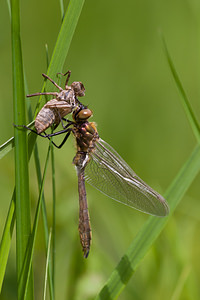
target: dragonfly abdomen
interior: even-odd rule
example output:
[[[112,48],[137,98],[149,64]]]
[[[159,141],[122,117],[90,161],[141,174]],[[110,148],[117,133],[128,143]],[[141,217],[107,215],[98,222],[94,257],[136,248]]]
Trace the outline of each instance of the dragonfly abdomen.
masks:
[[[79,213],[79,230],[80,240],[84,254],[84,257],[87,258],[89,254],[91,241],[92,236],[91,235],[91,228],[89,214],[87,202],[85,185],[84,170],[79,167],[77,167],[78,182],[79,198],[79,204],[80,208]]]

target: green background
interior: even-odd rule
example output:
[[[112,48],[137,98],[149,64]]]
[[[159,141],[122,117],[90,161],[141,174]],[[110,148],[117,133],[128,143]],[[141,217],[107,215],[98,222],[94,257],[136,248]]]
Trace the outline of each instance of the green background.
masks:
[[[86,88],[86,95],[81,101],[94,111],[92,121],[96,121],[101,138],[111,144],[142,179],[159,192],[163,194],[193,149],[196,143],[180,102],[179,95],[168,66],[159,33],[163,33],[174,63],[198,120],[200,111],[199,93],[200,41],[199,7],[196,1],[107,1],[86,0],[66,61],[64,69],[57,72],[72,70],[71,80],[82,81]],[[92,249],[87,260],[83,260],[78,233],[78,197],[76,173],[72,161],[75,151],[73,136],[69,140],[61,150],[55,150],[57,202],[56,211],[56,299],[93,299],[98,292],[148,216],[113,201],[91,187],[87,185],[87,191],[93,235]],[[119,299],[160,299],[162,294],[162,299],[200,299],[199,279],[200,275],[199,188],[199,175],[187,193],[163,232],[139,267]],[[21,32],[24,66],[30,93],[40,92],[43,82],[42,73],[46,72],[46,59],[45,46],[46,42],[51,56],[61,23],[59,1],[21,1]],[[0,19],[0,77],[1,95],[0,126],[1,130],[0,145],[8,140],[13,134],[11,49],[10,20],[6,2],[1,2]],[[14,185],[14,161],[13,151],[0,161],[0,189],[1,193],[0,212],[0,236],[2,232]],[[40,299],[42,295],[45,267],[45,251],[42,222],[41,221],[34,257],[35,299]],[[14,236],[1,299],[16,299],[15,266],[15,239]],[[30,167],[30,187],[33,213],[35,209],[38,193],[34,164],[32,160]],[[50,225],[51,219],[52,190],[51,185],[51,169],[50,166],[44,190]],[[40,161],[44,162],[49,141],[38,138]],[[29,100],[35,108],[37,97]]]

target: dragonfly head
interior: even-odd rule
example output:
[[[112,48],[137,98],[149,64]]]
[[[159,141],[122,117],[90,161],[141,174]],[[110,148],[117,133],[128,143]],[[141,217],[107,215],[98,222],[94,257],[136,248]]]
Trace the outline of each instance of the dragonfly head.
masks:
[[[71,87],[74,91],[75,92],[75,96],[80,97],[85,96],[85,88],[82,82],[73,82],[71,85]]]

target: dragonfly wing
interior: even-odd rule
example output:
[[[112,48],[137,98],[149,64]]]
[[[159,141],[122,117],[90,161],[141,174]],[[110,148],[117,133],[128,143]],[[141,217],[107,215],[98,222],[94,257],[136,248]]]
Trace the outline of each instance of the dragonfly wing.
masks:
[[[101,139],[96,142],[96,147],[94,151],[91,155],[90,160],[85,169],[85,177],[86,181],[99,190],[108,196],[124,204],[149,214],[160,216],[166,216],[169,212],[169,208],[167,203],[164,198],[150,187],[136,175],[136,174],[119,155],[111,146]]]

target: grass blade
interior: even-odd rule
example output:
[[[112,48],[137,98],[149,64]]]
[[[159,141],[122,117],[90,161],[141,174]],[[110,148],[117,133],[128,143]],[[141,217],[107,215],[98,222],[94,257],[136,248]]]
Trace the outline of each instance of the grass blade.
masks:
[[[14,191],[12,199],[10,205],[3,233],[0,245],[0,289],[0,293],[1,295],[1,291],[4,277],[7,263],[10,247],[13,231],[14,226],[15,222],[15,191]]]
[[[62,72],[62,69],[69,49],[78,21],[84,2],[84,0],[71,0],[69,3],[63,22],[57,39],[50,63],[48,68],[47,75],[53,79],[54,80],[56,79],[56,75],[58,72]],[[52,91],[52,84],[45,80],[42,90],[43,92],[45,87],[46,86],[50,85]],[[40,97],[36,108],[35,117],[37,115],[42,97]]]
[[[171,300],[177,300],[181,299],[180,296],[181,298],[181,293],[186,282],[188,278],[191,271],[191,267],[190,265],[186,265],[181,274],[180,275],[180,276],[177,283],[176,284],[176,288],[171,298]]]
[[[64,5],[63,0],[60,0],[60,4],[61,16],[62,21],[64,18]]]
[[[45,179],[47,168],[50,150],[50,145],[48,149],[48,150],[45,164],[43,177],[40,189],[40,193],[38,202],[37,206],[36,211],[34,222],[32,233],[29,245],[29,248],[27,252],[27,260],[28,270],[27,274],[26,287],[24,293],[24,298],[26,298],[26,295],[28,286],[29,278],[31,273],[31,269],[33,254],[36,236],[39,218],[40,210],[43,197],[43,192]]]
[[[50,230],[49,239],[47,253],[46,263],[45,274],[45,278],[44,282],[45,280],[44,289],[43,299],[45,300],[46,298],[46,294],[47,278],[48,270],[48,266],[50,259],[50,254],[51,238],[51,232]]]
[[[178,89],[181,96],[181,102],[185,111],[186,115],[188,119],[193,132],[198,142],[200,142],[200,127],[196,118],[193,111],[186,94],[179,78],[168,50],[167,47],[166,43],[163,36],[162,35],[162,40],[165,54],[170,68],[172,74]]]
[[[0,293],[1,291],[2,285],[5,273],[8,258],[10,247],[13,232],[13,228],[15,223],[16,214],[15,216],[16,202],[15,188],[13,194],[11,201],[7,217],[5,224],[3,233],[0,245],[0,267],[1,265],[0,272]],[[28,160],[30,160],[30,158],[35,141],[36,137],[35,135],[30,135],[29,138]]]
[[[43,198],[43,202],[44,206],[42,211],[43,217],[46,236],[46,242],[47,258],[50,254],[51,255],[51,259],[48,259],[47,267],[46,274],[48,274],[49,282],[50,295],[51,299],[55,299],[55,257],[56,249],[55,244],[56,224],[56,194],[55,173],[55,167],[54,152],[54,148],[52,143],[50,143],[51,155],[52,178],[52,229],[48,235],[48,231],[46,215],[45,202]],[[48,45],[46,45],[47,70],[49,66],[49,64]],[[49,242],[52,238],[52,244],[51,253],[50,253]],[[46,290],[46,286],[45,286],[44,291],[44,296],[45,298]],[[47,277],[45,275],[45,285],[46,285],[46,279]],[[63,12],[63,17],[64,15],[64,10]],[[44,199],[44,194],[43,197]],[[48,241],[48,246],[47,244]]]
[[[100,300],[107,299],[116,299],[126,285],[144,256],[152,245],[168,221],[170,216],[173,212],[183,196],[196,176],[200,169],[200,146],[197,146],[192,153],[189,158],[185,163],[172,183],[165,194],[165,197],[168,201],[170,205],[170,215],[164,218],[149,217],[149,218],[142,228],[130,246],[128,250],[122,258],[113,272],[105,285],[96,299]]]
[[[15,142],[15,172],[16,194],[16,249],[18,292],[18,299],[22,299],[27,277],[27,269],[24,265],[27,248],[31,231],[30,207],[29,198],[28,160],[27,135],[25,131],[14,128]],[[11,0],[11,22],[12,44],[12,60],[13,82],[13,96],[14,118],[14,124],[26,124],[25,112],[24,89],[23,67],[20,36],[20,26],[19,3],[17,0]],[[27,299],[33,299],[33,281],[31,276],[28,287]]]
[[[0,159],[1,159],[14,148],[15,144],[14,141],[14,137],[11,137],[10,139],[5,142],[5,143],[0,146]],[[31,127],[34,125],[34,121],[31,122],[26,126]],[[27,133],[28,135],[28,132]]]
[[[56,245],[56,241],[55,243],[56,237],[56,193],[55,176],[55,167],[54,152],[54,148],[52,144],[51,145],[51,157],[52,175],[52,198],[53,202],[52,209],[52,276],[53,286],[55,282],[55,261]]]
[[[0,146],[0,159],[2,158],[14,148],[14,137],[11,137],[10,139],[5,142],[5,143]]]
[[[53,78],[55,78],[57,72],[58,72],[62,71],[63,65],[65,61],[75,30],[84,2],[84,0],[71,0],[69,3],[66,14],[65,15],[58,37],[52,56],[49,66],[48,71],[48,75]]]
[[[48,249],[49,234],[48,227],[47,217],[46,208],[45,204],[44,193],[41,194],[42,200],[41,206],[42,212],[43,223],[44,229],[44,233],[46,249]],[[43,179],[42,178],[40,166],[38,150],[37,147],[35,147],[34,151],[34,155],[36,170],[38,183],[39,191],[41,188]],[[48,267],[49,283],[50,295],[50,299],[54,299],[54,287],[52,278],[53,278],[52,272],[51,261],[49,261]],[[36,135],[31,133],[30,136],[31,138],[35,138],[36,140]]]

